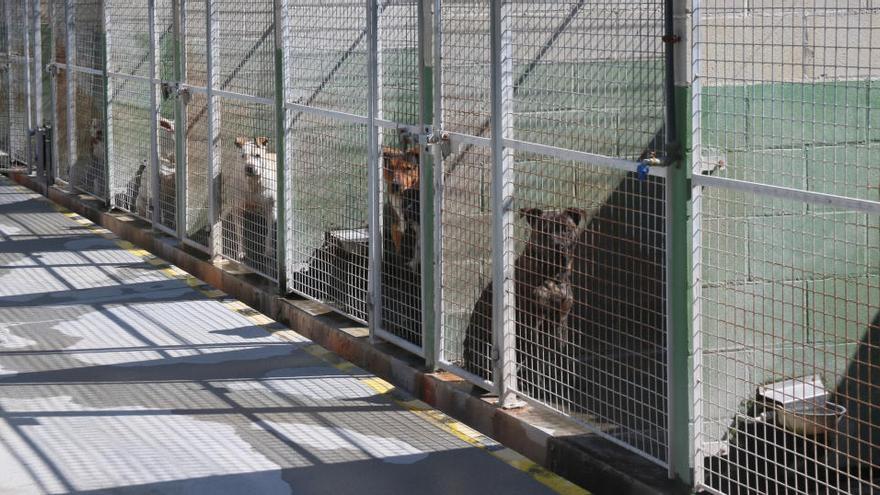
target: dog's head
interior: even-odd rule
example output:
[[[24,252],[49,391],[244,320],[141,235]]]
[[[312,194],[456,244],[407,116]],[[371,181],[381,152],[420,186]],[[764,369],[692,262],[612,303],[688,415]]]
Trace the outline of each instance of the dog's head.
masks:
[[[240,163],[242,164],[245,175],[249,177],[259,177],[263,166],[263,160],[267,158],[269,138],[265,137],[245,138],[247,137],[239,137],[235,139],[235,146],[239,149],[241,158]]]
[[[414,148],[408,151],[403,151],[393,148],[386,147],[383,151],[383,176],[389,188],[390,194],[400,194],[407,190],[419,188],[419,153],[418,148]]]
[[[103,135],[103,127],[99,119],[93,118],[90,123],[89,130],[89,134],[90,138],[94,141],[102,139]]]
[[[520,214],[525,218],[531,228],[529,243],[542,249],[562,254],[567,256],[571,255],[573,247],[584,228],[580,223],[585,216],[583,210],[572,208],[561,210],[542,210],[538,208],[525,208],[520,210]]]

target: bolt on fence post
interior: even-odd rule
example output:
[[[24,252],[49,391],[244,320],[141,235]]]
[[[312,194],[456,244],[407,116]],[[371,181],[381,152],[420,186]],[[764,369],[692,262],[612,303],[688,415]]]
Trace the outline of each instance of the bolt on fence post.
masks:
[[[516,395],[517,385],[516,327],[513,246],[513,230],[515,218],[513,209],[514,189],[513,171],[514,157],[512,150],[504,146],[504,139],[512,137],[512,99],[513,95],[512,72],[512,42],[506,0],[490,0],[492,131],[492,284],[492,328],[494,356],[494,380],[502,408],[517,407],[520,403]]]
[[[381,280],[383,235],[381,218],[380,201],[381,196],[379,147],[376,120],[379,109],[378,94],[378,0],[366,0],[365,8],[367,13],[368,49],[368,60],[367,64],[369,93],[367,134],[368,158],[369,245],[368,280],[368,321],[370,340],[372,344],[376,344],[376,330],[381,325],[382,311],[382,284]]]
[[[691,114],[690,17],[689,0],[665,0],[666,83],[666,148],[672,159],[667,175],[666,196],[667,343],[668,373],[668,475],[687,489],[693,486],[692,420],[694,416],[693,403],[693,339],[693,271],[691,217]]]
[[[435,251],[434,232],[435,213],[434,208],[434,167],[440,164],[429,152],[420,153],[420,229],[421,263],[421,290],[422,342],[425,358],[425,367],[432,372],[437,366],[435,346],[437,328],[435,314],[435,286],[436,266],[434,262]],[[432,30],[432,8],[433,0],[419,0],[417,9],[419,22],[418,45],[420,102],[420,125],[423,130],[434,124],[434,70]],[[427,147],[425,151],[436,149],[436,145],[424,142]],[[433,132],[438,133],[439,129],[434,127]]]
[[[280,294],[284,295],[287,290],[287,253],[286,240],[287,228],[286,215],[287,211],[286,190],[286,161],[287,113],[285,107],[287,85],[284,70],[284,47],[285,31],[287,27],[286,16],[288,9],[287,0],[274,0],[274,37],[275,93],[276,139],[276,225],[275,229],[276,237],[276,273],[279,285],[278,289]],[[271,218],[267,218],[267,222],[272,222]]]

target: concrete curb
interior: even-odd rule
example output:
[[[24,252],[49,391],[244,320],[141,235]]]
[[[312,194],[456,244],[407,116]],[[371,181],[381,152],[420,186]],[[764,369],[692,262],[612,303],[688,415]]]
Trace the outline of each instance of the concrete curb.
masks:
[[[366,328],[313,301],[280,297],[274,286],[259,276],[232,274],[213,264],[207,256],[151,229],[148,224],[129,215],[105,212],[101,202],[85,195],[71,194],[57,187],[47,188],[33,177],[21,174],[10,174],[10,178],[19,184],[47,196],[52,201],[113,232],[118,236],[152,253],[294,330],[319,345],[403,389],[417,398],[594,493],[635,494],[675,494],[687,491],[668,480],[666,470],[555,413],[534,407],[506,410],[497,407],[494,400],[472,394],[470,385],[452,374],[442,372],[426,373],[419,359],[390,344],[369,345]]]

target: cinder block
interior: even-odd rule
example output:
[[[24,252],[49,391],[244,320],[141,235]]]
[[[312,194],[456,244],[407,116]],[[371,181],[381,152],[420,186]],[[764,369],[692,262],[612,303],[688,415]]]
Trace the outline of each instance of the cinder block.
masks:
[[[729,284],[702,288],[702,312],[703,346],[705,350],[723,350],[765,348],[806,341],[804,282],[785,283],[781,282]]]
[[[701,122],[702,144],[706,147],[727,151],[748,149],[748,136],[749,94],[747,86],[725,86],[723,87],[707,87],[703,88]]]
[[[827,145],[863,141],[868,137],[865,125],[867,117],[865,102],[867,98],[867,86],[862,82],[833,82],[835,83],[757,85],[749,88],[749,144],[755,148],[802,147],[806,145]]]
[[[750,274],[754,280],[809,280],[839,275],[864,275],[867,270],[867,217],[863,214],[847,213],[777,216],[771,217],[754,217],[749,220],[749,238]]]
[[[780,15],[744,15],[738,14],[705,18],[704,41],[701,47],[704,63],[705,84],[712,86],[769,82],[802,81],[804,53],[803,44],[803,14],[790,12],[780,12]]]
[[[836,278],[807,283],[807,307],[811,342],[840,343],[858,343],[863,339],[880,310],[880,276],[868,276],[855,278]]]
[[[873,11],[864,10],[863,2],[859,0],[818,0],[816,4],[824,4],[828,10],[814,10],[806,9],[804,42],[807,49],[805,53],[805,76],[810,79],[819,80],[832,80],[857,79],[863,81],[867,79],[880,77],[880,54],[876,49],[876,30],[880,22],[880,15]]]
[[[858,349],[858,344],[825,344],[803,345],[795,345],[766,350],[756,350],[754,354],[754,361],[752,365],[752,372],[755,387],[772,382],[806,376],[819,375],[828,390],[833,391],[839,381],[846,376],[847,369]]]
[[[703,401],[702,416],[715,425],[707,431],[704,431],[704,441],[720,441],[727,430],[732,424],[736,414],[746,412],[746,402],[754,396],[754,390],[752,372],[752,365],[754,358],[754,351],[731,351],[729,352],[711,352],[703,354],[702,379],[703,387],[702,391]]]
[[[704,218],[702,224],[702,275],[704,283],[711,284],[737,281],[744,282],[749,280],[750,267],[748,233],[748,222],[741,219],[717,218]]]
[[[880,161],[877,157],[880,152],[880,145],[868,146],[844,145],[840,146],[810,148],[807,152],[807,170],[806,177],[808,190],[853,198],[872,200],[876,201],[880,200]],[[809,204],[808,211],[840,211],[840,209],[821,205]]]

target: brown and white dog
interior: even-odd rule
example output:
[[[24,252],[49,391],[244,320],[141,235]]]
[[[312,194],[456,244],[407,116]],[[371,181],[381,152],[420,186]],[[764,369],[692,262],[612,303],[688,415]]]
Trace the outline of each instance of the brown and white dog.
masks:
[[[419,204],[419,147],[413,147],[404,151],[386,146],[383,150],[383,177],[385,182],[389,208],[391,213],[391,223],[390,227],[392,243],[397,254],[402,255],[405,236],[408,232],[412,234],[414,239],[410,259],[407,264],[411,270],[417,271],[419,266],[420,249]]]
[[[246,258],[244,224],[246,214],[253,213],[261,215],[267,223],[266,234],[264,239],[265,257],[272,259],[275,255],[276,222],[277,218],[276,205],[277,155],[268,151],[269,137],[237,137],[235,141],[237,156],[228,167],[225,159],[221,177],[222,190],[224,195],[220,218],[224,224],[231,224],[235,235],[235,255],[240,262]]]

